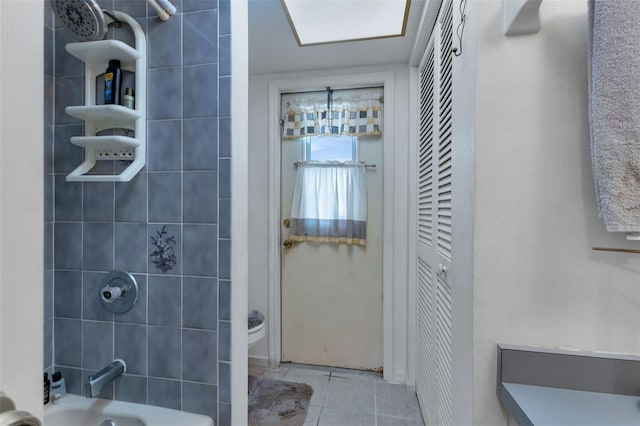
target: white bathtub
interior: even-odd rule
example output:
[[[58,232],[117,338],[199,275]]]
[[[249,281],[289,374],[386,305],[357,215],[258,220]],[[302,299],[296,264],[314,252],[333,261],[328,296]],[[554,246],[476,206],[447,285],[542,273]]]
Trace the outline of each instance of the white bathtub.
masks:
[[[100,399],[91,399],[69,394],[62,399],[46,405],[44,411],[44,426],[99,426],[106,420],[111,420],[115,426],[212,426],[215,425],[210,417],[153,406]]]

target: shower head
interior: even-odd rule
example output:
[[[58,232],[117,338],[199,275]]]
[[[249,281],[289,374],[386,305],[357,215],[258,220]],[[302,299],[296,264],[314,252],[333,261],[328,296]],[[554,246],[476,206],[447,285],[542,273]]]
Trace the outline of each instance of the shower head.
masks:
[[[76,38],[81,41],[88,41],[102,39],[106,35],[108,26],[103,11],[95,0],[51,0],[51,6],[58,18],[69,30],[73,32]]]

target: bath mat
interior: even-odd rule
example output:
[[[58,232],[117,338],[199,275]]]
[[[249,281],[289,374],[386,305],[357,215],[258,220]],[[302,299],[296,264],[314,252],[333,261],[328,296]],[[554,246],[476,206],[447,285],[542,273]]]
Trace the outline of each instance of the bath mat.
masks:
[[[248,426],[302,426],[306,418],[310,400],[314,390],[307,384],[290,382],[264,377],[249,376],[248,415]]]

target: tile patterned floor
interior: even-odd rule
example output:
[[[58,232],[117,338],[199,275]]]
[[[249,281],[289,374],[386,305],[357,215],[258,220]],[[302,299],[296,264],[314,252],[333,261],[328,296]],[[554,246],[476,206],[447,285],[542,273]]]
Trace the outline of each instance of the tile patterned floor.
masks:
[[[309,384],[314,390],[306,421],[305,426],[419,426],[424,425],[415,393],[407,389],[406,385],[398,385],[385,382],[379,374],[342,369],[283,364],[280,368],[272,369],[257,367],[249,367],[249,374],[276,378],[282,380]]]

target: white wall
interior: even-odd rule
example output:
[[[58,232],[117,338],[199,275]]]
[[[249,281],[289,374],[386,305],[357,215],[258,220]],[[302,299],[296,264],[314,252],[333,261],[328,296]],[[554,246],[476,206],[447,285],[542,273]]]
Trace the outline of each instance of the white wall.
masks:
[[[597,214],[589,151],[587,101],[587,1],[545,0],[542,4],[542,31],[535,35],[507,38],[502,35],[502,0],[481,1],[469,20],[477,31],[476,152],[476,198],[474,271],[474,425],[507,425],[508,419],[500,406],[495,393],[496,343],[505,343],[622,353],[640,354],[640,258],[636,255],[593,252],[591,246],[638,247],[624,241],[624,236],[606,233]]]
[[[393,184],[389,194],[385,193],[385,202],[390,202],[405,209],[407,205],[407,167],[409,108],[409,65],[384,65],[383,66],[321,70],[309,72],[294,72],[285,74],[251,75],[249,81],[249,234],[250,238],[249,257],[249,309],[257,309],[264,313],[268,320],[268,293],[269,261],[268,257],[269,241],[268,213],[269,203],[269,147],[268,120],[268,90],[270,81],[322,77],[326,77],[329,82],[334,77],[374,73],[393,72],[395,79],[395,103],[390,110],[389,105],[385,105],[386,112],[394,114],[393,157],[384,159],[387,166],[391,160],[395,166]],[[386,270],[382,274],[392,274],[394,285],[392,299],[407,301],[407,222],[405,217],[394,222],[393,238],[402,243],[394,247],[392,270]],[[398,331],[393,342],[394,354],[394,381],[406,381],[406,321],[406,308],[400,312],[395,311],[393,321]],[[250,350],[250,357],[266,361],[268,356],[268,336],[255,347]],[[319,88],[310,86],[311,91]]]
[[[1,0],[0,5],[0,389],[12,397],[18,408],[42,418],[43,408],[43,299],[43,125],[43,1]]]

